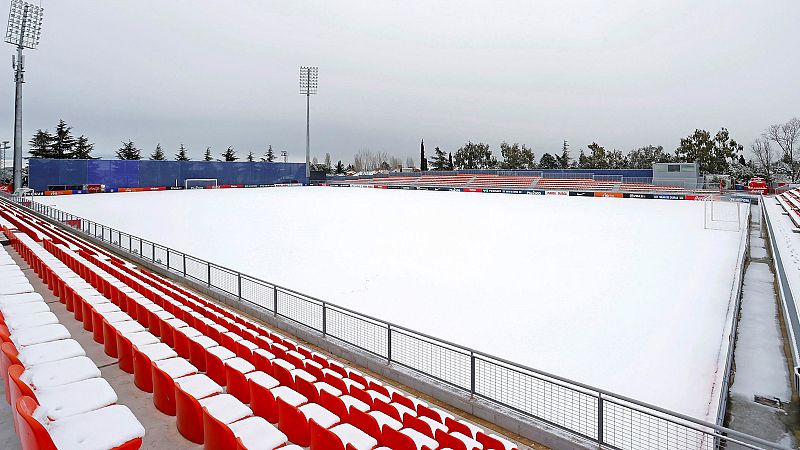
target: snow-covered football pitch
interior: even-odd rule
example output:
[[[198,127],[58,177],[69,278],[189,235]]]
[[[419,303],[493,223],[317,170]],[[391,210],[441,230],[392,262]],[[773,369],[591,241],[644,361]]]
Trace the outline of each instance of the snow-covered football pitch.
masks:
[[[703,419],[715,420],[728,344],[738,259],[744,243],[746,206],[741,206],[742,232],[713,230],[704,227],[705,202],[336,188],[334,187],[201,190],[66,196],[40,199],[46,204],[245,273],[401,325],[548,372]],[[734,218],[738,203],[716,203],[717,211]]]

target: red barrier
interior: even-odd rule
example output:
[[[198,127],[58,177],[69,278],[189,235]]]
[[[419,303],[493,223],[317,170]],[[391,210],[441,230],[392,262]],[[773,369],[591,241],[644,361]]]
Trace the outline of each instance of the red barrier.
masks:
[[[73,190],[57,190],[55,191],[45,191],[44,194],[46,196],[54,196],[65,195],[69,195],[73,194]]]

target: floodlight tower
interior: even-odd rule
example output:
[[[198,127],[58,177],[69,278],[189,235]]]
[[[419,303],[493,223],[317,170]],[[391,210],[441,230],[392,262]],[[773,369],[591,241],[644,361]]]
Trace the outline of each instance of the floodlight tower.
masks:
[[[0,180],[3,180],[6,175],[6,152],[9,147],[9,141],[3,141],[0,145]]]
[[[310,95],[317,93],[318,83],[318,67],[314,66],[301,66],[300,69],[299,79],[300,85],[300,94],[306,95],[307,99],[307,111],[306,142],[306,176],[308,180],[310,177]]]
[[[15,119],[13,165],[13,180],[14,190],[22,189],[22,85],[24,81],[24,63],[23,48],[35,49],[39,44],[43,14],[43,8],[21,0],[11,0],[7,31],[5,41],[17,47],[17,55],[15,60],[12,54],[12,67],[15,72],[16,93],[15,98]]]

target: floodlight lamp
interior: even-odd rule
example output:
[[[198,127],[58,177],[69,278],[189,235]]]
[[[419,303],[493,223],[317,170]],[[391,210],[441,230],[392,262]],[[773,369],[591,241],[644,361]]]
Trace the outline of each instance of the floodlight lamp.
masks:
[[[318,87],[318,67],[314,66],[301,66],[299,72],[300,94],[307,95],[316,94]]]
[[[10,10],[5,42],[25,48],[35,49],[39,44],[41,33],[41,26],[43,19],[43,8],[21,0],[12,0]]]

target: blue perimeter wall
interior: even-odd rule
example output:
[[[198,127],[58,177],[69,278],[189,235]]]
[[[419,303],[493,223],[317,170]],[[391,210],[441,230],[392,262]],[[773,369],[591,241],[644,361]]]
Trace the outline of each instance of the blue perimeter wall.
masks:
[[[121,188],[171,186],[184,186],[185,179],[200,178],[216,178],[219,184],[265,185],[290,182],[308,184],[304,163],[254,162],[178,161],[126,160],[83,160],[30,158],[29,163],[29,187],[37,191],[45,191],[49,185],[69,185],[102,184],[109,188]]]

